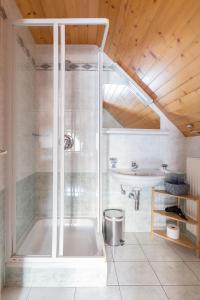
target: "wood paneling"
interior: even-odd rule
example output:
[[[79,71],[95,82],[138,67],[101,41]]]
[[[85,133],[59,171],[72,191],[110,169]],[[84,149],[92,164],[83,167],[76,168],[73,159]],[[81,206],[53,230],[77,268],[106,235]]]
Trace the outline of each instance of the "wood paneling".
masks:
[[[200,97],[199,93],[200,89],[200,0],[194,0],[77,0],[16,0],[23,16],[27,18],[44,17],[107,17],[110,21],[110,29],[105,49],[105,51],[114,61],[118,62],[133,79],[150,95],[162,110],[183,133],[186,136],[199,135],[199,132],[193,133],[185,126],[189,123],[193,123],[193,130],[200,130]],[[67,42],[71,43],[90,44],[98,43],[101,39],[102,29],[95,27],[91,28],[74,26],[67,31]],[[37,43],[48,43],[52,42],[52,36],[49,29],[42,28],[32,28],[31,30]]]
[[[152,111],[149,107],[145,107],[138,104],[131,107],[129,107],[125,105],[115,104],[104,101],[103,103],[103,107],[125,128],[154,129],[160,129],[160,121],[159,116]]]

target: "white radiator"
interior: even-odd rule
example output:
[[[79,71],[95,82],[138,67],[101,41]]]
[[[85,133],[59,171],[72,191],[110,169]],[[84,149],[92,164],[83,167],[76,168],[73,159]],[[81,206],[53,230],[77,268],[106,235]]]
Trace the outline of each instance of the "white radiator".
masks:
[[[195,195],[200,195],[200,158],[194,158],[188,157],[187,160],[186,173],[187,171],[187,181],[190,185],[190,194]],[[186,210],[187,214],[193,218],[197,219],[197,207],[195,201],[187,201],[187,205]],[[196,233],[195,226],[187,225],[187,229],[191,232],[196,235]]]

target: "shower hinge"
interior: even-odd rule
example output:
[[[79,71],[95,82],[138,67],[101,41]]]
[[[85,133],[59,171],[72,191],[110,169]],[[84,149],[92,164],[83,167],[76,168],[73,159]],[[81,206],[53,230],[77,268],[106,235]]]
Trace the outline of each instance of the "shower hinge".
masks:
[[[7,19],[7,15],[4,8],[0,5],[0,16],[3,20]]]

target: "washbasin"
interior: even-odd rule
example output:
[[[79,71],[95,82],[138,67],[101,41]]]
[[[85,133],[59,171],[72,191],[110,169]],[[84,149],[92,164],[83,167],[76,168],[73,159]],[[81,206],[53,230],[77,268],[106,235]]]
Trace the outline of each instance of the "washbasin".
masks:
[[[154,187],[159,184],[164,180],[164,174],[161,170],[157,169],[139,169],[135,170],[129,169],[111,169],[111,175],[118,180],[122,184],[131,185],[131,186],[140,188],[147,187]]]

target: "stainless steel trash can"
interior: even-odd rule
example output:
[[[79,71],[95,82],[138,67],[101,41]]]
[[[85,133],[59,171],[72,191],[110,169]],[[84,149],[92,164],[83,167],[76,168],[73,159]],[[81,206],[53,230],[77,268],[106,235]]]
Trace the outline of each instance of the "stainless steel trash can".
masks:
[[[105,243],[112,246],[118,246],[124,244],[124,211],[120,209],[108,209],[104,210],[104,227],[103,227]]]

